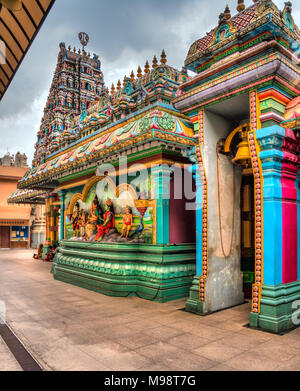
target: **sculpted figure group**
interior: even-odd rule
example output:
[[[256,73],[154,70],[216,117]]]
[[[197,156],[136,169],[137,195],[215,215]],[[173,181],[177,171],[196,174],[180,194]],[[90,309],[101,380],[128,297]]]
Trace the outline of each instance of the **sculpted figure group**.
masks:
[[[106,235],[115,229],[115,215],[112,201],[107,198],[105,205],[105,212],[103,216],[98,198],[96,196],[92,203],[88,216],[84,210],[80,210],[80,206],[78,202],[75,204],[74,211],[71,217],[72,229],[73,227],[74,238],[81,238],[86,241],[94,241],[101,242],[105,235]],[[130,207],[126,205],[126,211],[123,217],[123,225],[121,237],[128,238],[133,224],[133,215]]]

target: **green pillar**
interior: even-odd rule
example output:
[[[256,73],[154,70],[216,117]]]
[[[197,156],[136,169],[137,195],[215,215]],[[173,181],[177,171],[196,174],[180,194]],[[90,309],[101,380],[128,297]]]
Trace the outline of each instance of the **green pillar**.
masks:
[[[154,196],[157,201],[157,244],[169,244],[169,219],[170,191],[170,187],[171,175],[173,171],[168,165],[161,165],[151,169],[152,180],[155,188],[155,192]]]
[[[60,240],[63,240],[64,238],[64,222],[65,204],[65,197],[66,193],[65,190],[61,190],[57,192],[59,193],[58,194],[60,199],[61,204],[60,215],[61,215],[60,222]]]

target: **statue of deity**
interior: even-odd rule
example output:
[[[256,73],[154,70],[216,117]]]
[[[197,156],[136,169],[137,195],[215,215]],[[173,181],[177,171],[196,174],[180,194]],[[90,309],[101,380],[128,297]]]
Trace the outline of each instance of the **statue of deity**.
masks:
[[[105,212],[103,220],[104,221],[103,225],[97,225],[97,234],[95,240],[100,242],[103,238],[105,234],[109,233],[109,231],[115,227],[115,219],[114,214],[112,201],[109,199],[107,199],[105,207],[106,212]]]
[[[128,236],[132,227],[133,223],[133,216],[132,211],[130,206],[126,206],[126,210],[124,215],[123,216],[123,224],[122,233],[121,237],[125,237],[128,238]]]
[[[85,237],[85,233],[86,219],[86,215],[84,210],[82,209],[80,213],[80,235],[81,237]]]
[[[72,215],[71,218],[72,228],[73,226],[74,237],[78,237],[80,234],[80,228],[79,219],[80,217],[79,204],[77,201],[75,205],[75,210],[74,210]]]
[[[96,196],[92,203],[92,204],[89,215],[88,215],[85,227],[85,236],[86,240],[90,240],[93,234],[95,234],[97,230],[97,225],[99,224],[101,216],[101,212],[99,202],[97,196]]]

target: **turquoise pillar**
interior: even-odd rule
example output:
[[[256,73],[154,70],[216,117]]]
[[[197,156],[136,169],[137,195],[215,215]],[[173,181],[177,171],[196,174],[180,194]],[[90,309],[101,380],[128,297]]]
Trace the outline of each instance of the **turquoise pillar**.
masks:
[[[196,210],[195,209],[196,215],[196,276],[202,276],[202,216],[202,184],[196,157],[195,152],[195,147],[189,157],[192,163],[195,163],[191,167],[191,171],[193,172],[193,176],[195,180],[196,188],[196,202],[195,206]]]
[[[60,221],[60,240],[63,240],[64,238],[64,222],[65,204],[65,197],[66,193],[65,190],[61,190],[57,192],[59,193],[58,194],[60,199],[61,204],[60,215],[61,216]]]
[[[195,181],[196,185],[196,202],[195,206],[196,210],[196,274],[194,277],[190,291],[189,297],[186,303],[186,311],[199,314],[203,314],[203,309],[204,303],[200,300],[199,295],[199,288],[200,282],[199,280],[203,273],[202,268],[202,217],[203,212],[202,201],[202,184],[199,170],[199,166],[197,162],[195,147],[188,153],[189,158],[193,165],[191,167]]]
[[[170,187],[171,175],[173,171],[168,165],[163,165],[152,168],[151,173],[155,188],[155,196],[157,203],[157,244],[169,244],[169,217],[170,209],[169,211],[170,199]]]
[[[283,153],[281,149],[285,135],[285,130],[279,126],[272,126],[267,128],[259,129],[256,135],[262,149],[260,153],[260,157],[262,164],[264,182],[263,191],[263,220],[264,266],[264,284],[269,285],[276,285],[282,283],[282,194],[281,177]]]

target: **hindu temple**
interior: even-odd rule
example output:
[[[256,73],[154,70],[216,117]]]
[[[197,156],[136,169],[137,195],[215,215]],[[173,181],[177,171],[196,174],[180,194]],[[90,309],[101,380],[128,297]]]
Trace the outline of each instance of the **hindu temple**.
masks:
[[[108,295],[123,297],[132,295],[161,302],[187,297],[186,310],[204,316],[217,311],[251,301],[249,320],[251,327],[279,333],[293,328],[294,303],[300,299],[300,85],[299,49],[300,32],[294,21],[291,2],[285,2],[280,10],[271,0],[253,0],[248,7],[243,0],[237,0],[237,13],[232,13],[228,6],[216,19],[216,27],[187,48],[187,56],[180,71],[169,65],[165,51],[146,64],[108,89],[105,84],[99,57],[85,51],[89,36],[81,32],[82,51],[60,44],[57,64],[37,139],[33,164],[18,184],[19,190],[9,201],[23,203],[27,198],[42,200],[46,206],[46,237],[44,257],[52,246],[59,246],[51,269],[54,278]]]

